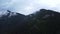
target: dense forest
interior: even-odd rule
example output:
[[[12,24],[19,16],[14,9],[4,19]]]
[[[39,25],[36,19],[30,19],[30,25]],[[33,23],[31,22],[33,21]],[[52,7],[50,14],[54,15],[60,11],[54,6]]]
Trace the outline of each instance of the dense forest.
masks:
[[[31,14],[26,16],[19,13],[17,13],[14,15],[13,16],[14,12],[12,12],[8,10],[6,11],[8,12],[7,15],[2,15],[0,18],[0,33],[3,34],[60,34],[60,13],[56,12],[56,11],[44,9],[41,9],[35,13]]]

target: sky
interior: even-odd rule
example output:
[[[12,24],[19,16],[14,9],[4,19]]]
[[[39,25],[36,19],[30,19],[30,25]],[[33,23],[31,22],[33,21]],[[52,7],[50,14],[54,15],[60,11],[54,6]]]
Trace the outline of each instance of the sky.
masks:
[[[13,12],[17,12],[22,14],[27,15],[31,14],[41,9],[46,9],[53,10],[59,12],[60,12],[60,0],[0,0],[0,12],[3,11],[9,10]]]

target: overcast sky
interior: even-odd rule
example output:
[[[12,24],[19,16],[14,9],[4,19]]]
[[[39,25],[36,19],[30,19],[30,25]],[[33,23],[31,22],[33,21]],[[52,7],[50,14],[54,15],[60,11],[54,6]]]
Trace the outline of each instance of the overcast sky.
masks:
[[[60,0],[0,0],[0,11],[10,10],[14,12],[16,12],[27,15],[37,11],[40,9],[44,8],[47,9],[54,10],[59,12],[60,10]]]

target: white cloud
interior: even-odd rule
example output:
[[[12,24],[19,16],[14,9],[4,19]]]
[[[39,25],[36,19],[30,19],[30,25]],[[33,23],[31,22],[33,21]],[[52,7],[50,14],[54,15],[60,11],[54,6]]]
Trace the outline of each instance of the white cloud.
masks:
[[[3,4],[3,3],[1,4],[0,5],[1,5],[0,7],[2,8],[3,7],[3,9],[7,9],[27,15],[32,13],[42,8],[45,8],[45,9],[55,10],[59,12],[60,11],[60,0],[12,0],[9,2],[6,1],[6,3]],[[3,6],[1,7],[1,6]]]

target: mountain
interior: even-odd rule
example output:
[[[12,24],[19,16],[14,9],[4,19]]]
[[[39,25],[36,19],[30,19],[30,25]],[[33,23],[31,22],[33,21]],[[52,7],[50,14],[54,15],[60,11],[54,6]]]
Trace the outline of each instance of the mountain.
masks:
[[[29,16],[28,21],[29,19],[28,23],[27,27],[28,25],[27,29],[28,27],[28,32],[34,34],[38,34],[36,33],[43,34],[59,34],[60,30],[60,24],[59,26],[60,22],[60,13],[56,12],[56,11],[44,9],[40,9],[39,11],[33,14],[29,15],[27,16]]]
[[[0,18],[0,30],[1,34],[60,34],[60,13],[56,12],[56,11],[44,9],[41,9],[35,13],[31,14],[26,16],[19,13],[12,12],[8,10],[7,9],[7,13],[3,14]]]
[[[17,30],[20,30],[18,29],[22,30],[23,29],[25,25],[25,20],[26,22],[25,18],[26,16],[21,14],[12,12],[8,10],[7,9],[7,14],[5,16],[5,14],[0,17],[0,29],[1,33],[6,34],[8,31],[8,33],[17,32]]]

